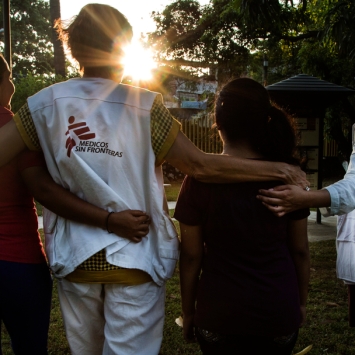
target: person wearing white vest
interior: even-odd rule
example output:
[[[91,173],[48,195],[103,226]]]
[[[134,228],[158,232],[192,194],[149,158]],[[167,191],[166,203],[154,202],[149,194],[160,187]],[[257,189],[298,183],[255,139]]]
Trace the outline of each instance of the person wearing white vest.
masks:
[[[49,211],[45,211],[44,222],[47,255],[54,274],[58,279],[60,301],[66,333],[72,354],[83,355],[115,354],[158,355],[161,343],[164,317],[165,282],[172,276],[179,253],[179,243],[176,231],[168,214],[164,193],[161,165],[164,161],[203,182],[227,182],[277,180],[303,187],[309,185],[299,168],[283,163],[257,161],[202,153],[181,133],[179,123],[174,120],[164,105],[160,94],[120,83],[123,68],[119,61],[122,56],[122,49],[132,38],[132,29],[125,17],[117,10],[107,5],[91,4],[85,6],[67,28],[59,28],[59,32],[82,70],[83,77],[53,85],[30,97],[11,122],[0,129],[0,149],[5,153],[0,156],[0,166],[26,147],[32,150],[43,150],[50,173],[55,181],[86,201],[107,210],[106,231],[63,219]],[[147,236],[129,239],[110,233],[110,217],[123,210],[143,210],[152,218]],[[137,217],[137,228],[143,222]]]

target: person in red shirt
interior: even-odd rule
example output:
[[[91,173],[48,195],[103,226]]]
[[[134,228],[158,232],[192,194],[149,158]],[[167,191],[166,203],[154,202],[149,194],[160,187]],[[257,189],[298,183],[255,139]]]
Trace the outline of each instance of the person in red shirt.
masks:
[[[33,195],[51,210],[65,217],[108,230],[137,242],[148,233],[149,223],[149,217],[142,211],[127,211],[111,214],[104,210],[84,202],[61,187],[54,183],[47,170],[44,158],[42,153],[26,150],[0,169],[0,319],[4,324],[10,336],[13,350],[16,355],[46,355],[52,291],[52,279],[47,263],[45,254],[38,230],[37,212],[34,201]],[[12,120],[13,114],[10,109],[10,102],[15,90],[11,77],[11,72],[4,58],[0,54],[0,127]]]

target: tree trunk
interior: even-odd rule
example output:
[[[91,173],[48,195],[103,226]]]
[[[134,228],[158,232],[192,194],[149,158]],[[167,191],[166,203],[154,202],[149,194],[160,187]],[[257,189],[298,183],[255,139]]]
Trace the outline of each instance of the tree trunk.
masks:
[[[65,58],[64,49],[61,42],[58,38],[57,31],[53,28],[55,21],[61,17],[60,6],[60,0],[50,0],[50,8],[52,28],[52,40],[54,48],[54,62],[55,74],[65,77],[66,73],[65,68]]]

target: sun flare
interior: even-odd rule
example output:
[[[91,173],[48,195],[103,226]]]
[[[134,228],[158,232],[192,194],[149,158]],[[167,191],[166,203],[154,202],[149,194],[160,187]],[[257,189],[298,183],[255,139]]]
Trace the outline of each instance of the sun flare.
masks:
[[[157,67],[156,63],[153,59],[153,55],[151,51],[142,47],[140,43],[136,42],[131,44],[130,46],[125,49],[125,56],[123,60],[124,70],[124,76],[130,76],[135,82],[140,80],[147,81],[152,79],[152,70]]]

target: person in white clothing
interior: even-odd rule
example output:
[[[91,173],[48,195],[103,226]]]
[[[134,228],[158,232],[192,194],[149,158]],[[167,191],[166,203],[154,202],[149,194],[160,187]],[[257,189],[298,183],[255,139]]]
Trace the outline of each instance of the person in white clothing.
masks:
[[[139,88],[121,84],[123,47],[132,39],[132,29],[126,18],[117,10],[107,5],[89,4],[82,8],[78,16],[65,29],[59,24],[59,33],[80,66],[83,77],[53,85],[30,97],[11,122],[0,129],[0,166],[26,147],[32,150],[43,150],[49,171],[55,181],[91,203],[107,210],[107,232],[62,219],[49,211],[44,217],[47,253],[53,273],[59,280],[59,295],[66,333],[72,353],[83,355],[114,354],[157,355],[160,349],[164,319],[165,282],[173,273],[179,254],[179,243],[174,226],[168,214],[164,193],[161,165],[165,160],[177,168],[201,181],[212,182],[228,182],[278,180],[303,187],[308,185],[303,172],[297,167],[282,163],[255,161],[234,157],[206,154],[197,149],[181,132],[179,124],[165,107],[160,94]],[[136,235],[132,241],[110,233],[110,216],[125,210],[144,210],[151,218],[148,235],[142,238]],[[143,222],[137,218],[138,226]]]

